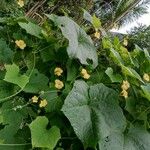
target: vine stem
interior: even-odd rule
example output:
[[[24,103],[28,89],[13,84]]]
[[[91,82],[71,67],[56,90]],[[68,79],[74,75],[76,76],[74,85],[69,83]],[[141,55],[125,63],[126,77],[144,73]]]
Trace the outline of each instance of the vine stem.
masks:
[[[7,97],[0,99],[0,103],[2,103],[9,100],[13,97],[17,95],[21,92],[22,92],[25,87],[27,84],[23,87],[17,92]],[[35,53],[33,53],[33,67],[28,77],[29,77],[29,80],[31,76],[35,67]]]
[[[20,146],[31,145],[31,143],[26,143],[22,144],[0,144],[0,146]]]

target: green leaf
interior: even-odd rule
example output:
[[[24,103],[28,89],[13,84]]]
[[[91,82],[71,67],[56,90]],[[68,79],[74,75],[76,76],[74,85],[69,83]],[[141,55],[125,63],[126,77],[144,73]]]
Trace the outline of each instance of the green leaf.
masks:
[[[146,58],[149,62],[150,64],[150,56],[149,52],[145,49],[144,48],[144,53]]]
[[[42,38],[41,35],[42,28],[36,24],[35,24],[31,22],[20,22],[17,24],[19,24],[21,28],[25,29],[27,33],[32,35],[41,39]]]
[[[124,137],[122,133],[118,132],[112,132],[109,136],[105,138],[100,140],[99,143],[99,149],[102,150],[124,150],[123,147],[124,141]],[[129,150],[131,150],[130,148]]]
[[[75,61],[69,60],[66,65],[67,69],[67,81],[70,81],[75,80],[75,79],[77,76],[78,71],[79,67],[76,63]]]
[[[83,14],[83,18],[91,23],[92,23],[93,18],[92,17],[89,13],[90,12],[88,12],[84,9],[82,9],[84,13]]]
[[[13,94],[13,90],[14,88],[12,84],[7,84],[9,83],[2,80],[0,80],[0,99],[2,99],[9,96]]]
[[[92,23],[95,29],[96,28],[97,29],[101,27],[101,22],[99,18],[97,18],[95,14],[94,14],[92,18]]]
[[[98,57],[96,51],[96,50],[93,43],[91,39],[82,28],[81,28],[72,20],[65,16],[61,17],[54,15],[48,15],[46,16],[50,19],[61,29],[63,36],[69,40],[69,45],[67,49],[68,54],[71,59],[74,58],[75,58],[79,59],[81,63],[85,65],[89,65],[88,60],[91,60],[93,68],[95,68],[98,64]]]
[[[138,73],[133,69],[129,67],[127,67],[123,65],[121,65],[122,71],[124,74],[133,78],[137,79],[143,83],[144,83],[144,82]]]
[[[43,74],[39,73],[37,69],[34,69],[28,83],[27,84],[24,89],[25,92],[32,93],[39,93],[41,91],[48,90],[48,81],[49,81],[47,77]],[[29,71],[26,73],[28,74],[31,72]]]
[[[20,144],[0,144],[0,149],[3,150],[31,150],[31,145],[27,143],[22,143]]]
[[[110,135],[111,131],[118,131],[123,132],[126,124],[126,122],[122,112],[118,104],[118,94],[113,90],[109,88],[102,84],[98,84],[89,87],[84,81],[76,81],[72,90],[67,97],[63,106],[62,110],[66,116],[69,120],[75,132],[78,137],[83,143],[85,147],[95,147],[98,141],[102,138],[104,138]]]
[[[133,116],[137,115],[136,114],[136,99],[133,97],[129,97],[127,101],[126,100],[126,104],[125,109]]]
[[[25,143],[24,138],[25,137],[17,137],[17,134],[18,130],[22,130],[25,117],[26,118],[27,118],[29,110],[27,107],[25,107],[21,109],[17,109],[19,105],[20,107],[25,103],[23,103],[21,98],[20,102],[18,97],[18,99],[14,101],[10,101],[3,103],[2,107],[0,109],[0,115],[2,119],[1,120],[3,125],[5,125],[5,127],[4,128],[0,130],[0,140],[2,140],[4,144],[8,144]]]
[[[102,40],[102,44],[104,49],[108,49],[112,48],[112,44],[110,40],[107,38],[103,38]]]
[[[13,58],[13,54],[14,54],[12,50],[11,50],[3,39],[0,39],[0,64],[11,63]]]
[[[146,84],[148,85],[141,85],[141,88],[143,92],[142,96],[143,94],[143,98],[144,97],[148,99],[150,102],[150,83]]]
[[[132,127],[134,126],[130,127],[129,131],[127,135],[125,135],[125,139],[124,148],[123,150],[130,150],[128,149],[137,150],[149,150],[150,146],[150,133],[147,132],[144,128],[136,126],[137,127]]]
[[[55,126],[51,127],[50,129],[46,129],[48,124],[48,119],[45,117],[38,117],[30,124],[29,128],[30,126],[32,141],[32,146],[34,147],[49,148],[51,150],[53,150],[55,147],[57,143],[61,136],[60,134],[60,130]]]
[[[22,88],[26,87],[25,86],[29,81],[29,77],[25,75],[21,75],[19,72],[19,67],[15,64],[11,64],[13,65],[5,65],[6,71],[5,77],[4,80],[11,83],[15,84]]]
[[[110,55],[113,59],[113,60],[116,64],[120,65],[124,64],[124,62],[120,55],[117,51],[112,48],[110,48],[110,53],[111,51]]]
[[[46,112],[52,112],[60,110],[62,106],[62,101],[58,95],[57,91],[45,91],[47,92],[43,92],[40,96],[40,98],[45,99],[46,99],[48,103],[46,107],[45,108]]]
[[[42,57],[43,62],[47,62],[51,60],[55,60],[56,59],[56,55],[54,50],[54,46],[50,46],[46,48],[46,45],[45,48],[42,49],[42,51],[40,51],[41,59]]]
[[[149,150],[150,144],[150,140],[149,142],[150,136],[150,134],[145,130],[141,127],[130,127],[130,128],[127,134],[122,134],[117,132],[113,132],[110,136],[106,138],[101,140],[99,143],[99,149],[102,150]]]
[[[112,82],[119,82],[119,84],[122,80],[122,78],[120,74],[114,74],[113,69],[109,67],[108,67],[106,71],[105,72],[109,77]]]

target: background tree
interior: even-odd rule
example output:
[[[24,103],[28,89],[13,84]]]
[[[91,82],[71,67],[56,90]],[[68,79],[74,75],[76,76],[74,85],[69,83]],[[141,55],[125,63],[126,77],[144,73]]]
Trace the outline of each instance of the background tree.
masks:
[[[141,24],[141,26],[133,28],[129,34],[129,45],[132,49],[134,46],[134,44],[136,44],[141,47],[145,48],[150,51],[150,41],[149,43],[150,39],[150,26],[146,27],[148,26],[142,26]]]
[[[116,24],[118,28],[119,27],[123,25],[134,21],[144,14],[147,13],[147,9],[150,2],[149,0],[95,0],[94,3],[94,10],[97,16],[99,16],[99,19],[100,17],[105,28],[106,29],[108,30],[116,26]]]

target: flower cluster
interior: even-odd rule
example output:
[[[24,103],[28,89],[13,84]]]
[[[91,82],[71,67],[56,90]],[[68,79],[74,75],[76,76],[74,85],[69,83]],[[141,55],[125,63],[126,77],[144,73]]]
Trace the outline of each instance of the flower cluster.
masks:
[[[122,92],[121,91],[121,96],[125,97],[123,98],[128,98],[128,91],[127,91],[130,87],[130,83],[126,80],[124,81],[123,82],[121,86]]]
[[[31,99],[33,104],[34,103],[38,103],[39,102],[39,106],[40,108],[45,107],[46,107],[47,103],[48,104],[46,99],[43,99],[39,101],[39,99],[37,96],[33,96]]]
[[[55,88],[60,90],[61,89],[64,87],[64,84],[61,80],[57,79],[55,81]],[[54,74],[57,76],[61,76],[63,72],[63,69],[59,67],[56,67],[54,70]]]

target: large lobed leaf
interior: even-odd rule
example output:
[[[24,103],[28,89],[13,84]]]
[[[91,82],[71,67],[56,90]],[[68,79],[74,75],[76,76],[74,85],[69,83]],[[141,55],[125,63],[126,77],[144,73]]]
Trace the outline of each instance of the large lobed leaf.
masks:
[[[25,86],[29,81],[29,77],[25,75],[21,75],[19,72],[19,67],[15,64],[11,64],[13,65],[5,65],[6,70],[6,74],[4,80],[11,83],[15,84],[22,88],[26,87]]]
[[[91,39],[82,28],[78,25],[72,20],[65,16],[61,17],[54,15],[48,15],[46,16],[50,19],[61,29],[63,36],[69,40],[69,45],[67,49],[68,54],[70,58],[75,58],[79,59],[82,64],[86,65],[90,64],[88,62],[88,60],[92,60],[92,65],[94,69],[98,64],[98,57],[96,51],[96,50],[93,43]]]
[[[102,150],[149,150],[150,146],[150,140],[149,142],[150,136],[150,134],[145,130],[141,127],[137,126],[131,126],[129,129],[128,133],[124,134],[122,132],[122,134],[115,132],[114,132],[108,137],[104,139],[99,142],[99,149]]]
[[[126,125],[126,122],[120,107],[119,108],[118,101],[117,102],[118,97],[117,93],[113,90],[109,88],[102,84],[97,84],[93,86],[89,86],[83,81],[76,81],[72,90],[67,97],[63,106],[62,110],[66,116],[69,120],[74,130],[78,137],[83,143],[85,147],[95,147],[98,141],[110,135],[112,131],[115,131],[121,133],[123,132]]]
[[[30,125],[32,141],[32,146],[35,147],[48,148],[49,150],[53,150],[55,147],[57,143],[61,136],[60,137],[60,132],[59,128],[58,128],[55,126],[52,127],[48,130],[46,129],[48,124],[48,119],[45,117],[40,117],[40,116],[36,118]]]

